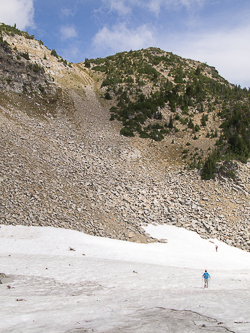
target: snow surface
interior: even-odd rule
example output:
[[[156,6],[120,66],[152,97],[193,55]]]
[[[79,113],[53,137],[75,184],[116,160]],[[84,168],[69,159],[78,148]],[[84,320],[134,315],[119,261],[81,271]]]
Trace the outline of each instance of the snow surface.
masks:
[[[49,332],[77,333],[90,332],[137,332],[141,333],[170,332],[250,332],[250,254],[215,240],[204,240],[195,233],[184,229],[164,225],[158,226],[151,225],[145,228],[147,233],[159,239],[168,239],[167,243],[138,244],[87,235],[76,231],[46,227],[2,226],[0,230],[0,272],[7,274],[12,279],[0,285],[0,332],[30,333]],[[210,273],[211,279],[208,290],[203,288],[202,275],[205,268]],[[214,248],[218,244],[218,253]]]

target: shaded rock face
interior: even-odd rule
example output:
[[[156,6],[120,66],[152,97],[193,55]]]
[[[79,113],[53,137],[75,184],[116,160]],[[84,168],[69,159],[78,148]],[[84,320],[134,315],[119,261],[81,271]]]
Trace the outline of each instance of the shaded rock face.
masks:
[[[33,63],[21,56],[22,53],[19,54],[14,52],[9,46],[4,43],[0,43],[0,90],[5,91],[12,91],[16,93],[34,93],[39,95],[44,94],[49,94],[55,92],[55,88],[51,85],[52,81],[51,77],[45,73],[43,68],[37,64]],[[24,56],[28,57],[28,53]]]

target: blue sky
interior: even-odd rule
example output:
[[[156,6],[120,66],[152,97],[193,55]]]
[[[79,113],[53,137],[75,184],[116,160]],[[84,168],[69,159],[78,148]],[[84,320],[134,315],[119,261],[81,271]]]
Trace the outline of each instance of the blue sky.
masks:
[[[104,57],[123,51],[135,50],[152,46],[157,47],[184,57],[201,61],[216,67],[220,74],[232,83],[239,84],[243,87],[250,87],[250,0],[244,0],[7,0],[0,0],[0,22],[12,25],[16,23],[18,28],[35,35],[36,39],[41,39],[48,48],[55,48],[58,54],[69,61],[80,62],[88,58]]]

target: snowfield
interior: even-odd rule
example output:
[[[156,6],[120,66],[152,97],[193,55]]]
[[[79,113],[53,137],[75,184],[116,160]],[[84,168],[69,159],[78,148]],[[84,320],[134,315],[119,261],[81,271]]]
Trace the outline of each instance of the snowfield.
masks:
[[[45,332],[49,333],[118,332],[126,333],[131,332],[147,333],[176,332],[250,332],[250,254],[215,240],[204,240],[193,232],[171,226],[148,226],[145,231],[159,239],[167,239],[168,243],[139,244],[91,236],[76,231],[46,227],[2,226],[0,230],[0,273],[5,273],[9,279],[2,279],[0,286],[0,332],[31,333]],[[211,279],[208,290],[203,288],[202,275],[206,268],[210,274]],[[219,252],[214,249],[217,243]]]

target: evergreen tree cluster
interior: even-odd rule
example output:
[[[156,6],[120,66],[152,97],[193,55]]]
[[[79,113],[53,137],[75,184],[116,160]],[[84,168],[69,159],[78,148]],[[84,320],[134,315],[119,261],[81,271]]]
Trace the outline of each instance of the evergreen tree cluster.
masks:
[[[231,92],[227,91],[225,95],[229,99],[225,99],[224,106],[221,112],[219,112],[219,116],[223,119],[220,128],[222,128],[222,133],[216,143],[217,147],[209,156],[204,164],[202,172],[202,178],[207,179],[214,178],[216,173],[218,173],[222,170],[218,167],[217,162],[222,161],[227,161],[238,160],[242,162],[246,162],[250,156],[250,137],[249,133],[250,129],[250,91],[239,87],[234,87]],[[234,176],[234,171],[229,167],[234,165],[233,164],[229,164],[227,175]]]

